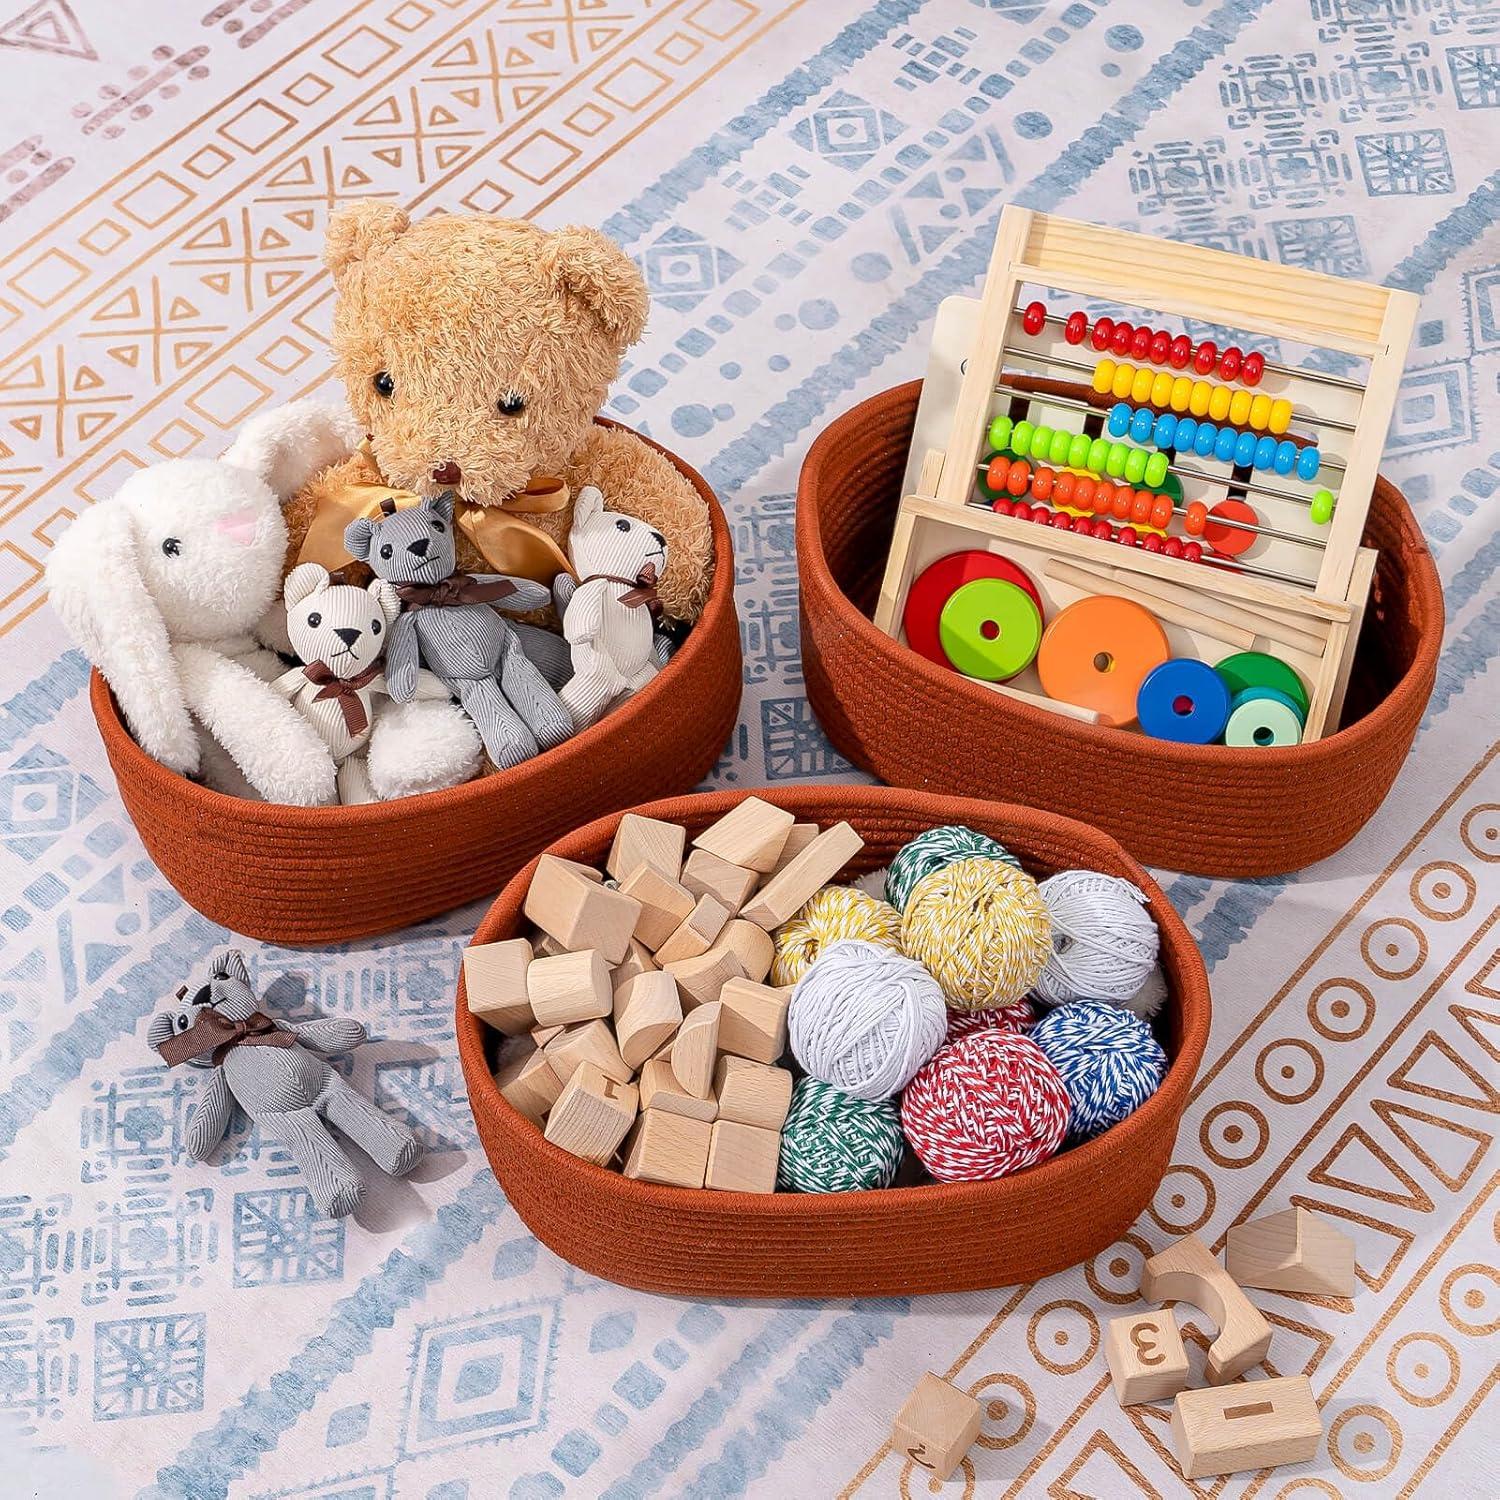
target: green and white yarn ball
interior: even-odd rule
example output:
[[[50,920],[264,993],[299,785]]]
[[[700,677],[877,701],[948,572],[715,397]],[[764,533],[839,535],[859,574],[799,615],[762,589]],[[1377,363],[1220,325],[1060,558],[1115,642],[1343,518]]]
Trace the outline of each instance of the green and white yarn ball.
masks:
[[[964,825],[944,825],[926,831],[909,842],[893,857],[886,875],[885,892],[887,901],[898,910],[904,910],[911,891],[922,878],[960,859],[975,858],[999,859],[1019,868],[1019,861],[996,840]]]
[[[783,1190],[824,1193],[882,1188],[891,1185],[901,1164],[905,1144],[896,1103],[891,1100],[861,1100],[812,1078],[804,1077],[796,1081],[782,1133],[777,1186]]]

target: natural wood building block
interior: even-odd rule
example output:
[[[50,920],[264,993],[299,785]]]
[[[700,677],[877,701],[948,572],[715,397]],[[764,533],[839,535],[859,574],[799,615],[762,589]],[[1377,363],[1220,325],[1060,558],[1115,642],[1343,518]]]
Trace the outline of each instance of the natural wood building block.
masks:
[[[673,882],[678,879],[682,864],[686,833],[682,826],[627,812],[620,820],[606,863],[608,873],[622,882],[638,868],[648,865]]]
[[[525,938],[504,941],[465,948],[462,959],[468,1010],[492,1027],[508,1035],[518,1035],[529,1031],[535,1022],[527,993],[526,972],[532,958],[532,947]]]
[[[612,1006],[612,988],[609,966],[599,949],[588,949],[552,957],[534,959],[527,970],[527,990],[535,1021],[539,1026],[565,1025],[610,1014]]]
[[[557,1024],[545,1026],[534,1026],[530,1033],[531,1040],[538,1049],[544,1048],[558,1035],[566,1029],[564,1025]]]
[[[548,1141],[575,1155],[600,1165],[607,1163],[634,1123],[637,1111],[638,1091],[633,1084],[608,1077],[592,1064],[584,1062],[575,1070],[548,1115],[544,1135]]]
[[[727,908],[714,897],[706,894],[698,898],[681,922],[654,952],[657,963],[664,966],[683,960],[697,957],[707,952],[730,918]]]
[[[713,1001],[696,1008],[686,1015],[674,1037],[671,1054],[671,1066],[675,1077],[686,1092],[700,1099],[711,1097],[722,1007],[720,1001]]]
[[[780,1145],[779,1133],[721,1119],[713,1124],[705,1181],[706,1186],[713,1189],[766,1193],[774,1192]]]
[[[683,1018],[676,982],[668,972],[657,970],[628,980],[614,991],[613,1002],[614,1029],[622,1059],[629,1068],[638,1069],[674,1034]]]
[[[979,1401],[929,1371],[922,1376],[895,1419],[890,1440],[893,1451],[930,1471],[936,1481],[946,1480],[956,1469],[979,1434],[982,1414]]]
[[[770,934],[755,923],[739,919],[732,919],[725,925],[709,952],[728,950],[736,955],[748,979],[758,982],[765,978],[771,967],[774,957],[775,944]]]
[[[1111,1318],[1105,1333],[1105,1354],[1117,1402],[1122,1406],[1170,1399],[1187,1385],[1190,1365],[1173,1315],[1168,1308]]]
[[[570,951],[568,947],[538,928],[533,930],[529,940],[533,948],[535,956],[551,957]]]
[[[696,1097],[685,1089],[678,1080],[672,1066],[667,1060],[658,1057],[648,1060],[641,1072],[639,1081],[640,1103],[644,1111],[664,1111],[711,1123],[717,1116],[717,1102],[711,1094],[706,1098]]]
[[[724,860],[765,874],[774,868],[795,820],[794,815],[755,797],[748,797],[692,841],[695,848],[704,849]]]
[[[848,822],[841,822],[823,831],[782,869],[768,879],[740,914],[770,931],[785,922],[820,889],[832,879],[863,846],[863,840]]]
[[[632,1179],[698,1189],[703,1187],[711,1138],[712,1126],[706,1121],[661,1109],[646,1108],[639,1117],[627,1149],[623,1175]]]
[[[662,946],[694,909],[695,897],[674,880],[669,879],[653,866],[643,864],[620,882],[619,890],[640,903],[641,911],[632,936],[652,951]]]
[[[780,1133],[788,1111],[792,1089],[792,1075],[788,1070],[725,1054],[720,1056],[715,1068],[714,1091],[718,1105],[718,1118]]]
[[[1297,1207],[1229,1228],[1224,1261],[1229,1275],[1242,1286],[1284,1291],[1348,1297],[1355,1293],[1355,1245],[1353,1239],[1306,1209]]]
[[[611,1026],[603,1020],[595,1019],[567,1027],[549,1043],[544,1050],[550,1064],[564,1085],[570,1082],[576,1070],[587,1062],[617,1082],[630,1082],[633,1072],[622,1060]]]
[[[598,948],[610,965],[623,960],[640,913],[639,903],[622,893],[588,880],[574,863],[551,855],[542,855],[527,893],[524,910],[527,917],[569,951]]]
[[[706,850],[694,849],[688,855],[681,874],[681,884],[696,897],[706,894],[713,895],[732,913],[737,913],[754,890],[760,879],[758,872],[726,861]]]
[[[500,1065],[494,1076],[499,1092],[517,1111],[538,1125],[556,1101],[563,1084],[552,1069],[548,1060],[527,1037],[508,1043]]]
[[[1315,1457],[1322,1437],[1321,1418],[1308,1377],[1299,1375],[1236,1383],[1219,1388],[1184,1390],[1176,1397],[1170,1425],[1172,1449],[1184,1478],[1194,1479],[1305,1461]]]
[[[809,823],[795,823],[789,832],[775,866],[770,874],[778,873],[817,838],[820,831],[819,824]]]
[[[1270,1345],[1272,1329],[1198,1237],[1190,1234],[1163,1249],[1145,1263],[1141,1287],[1142,1296],[1148,1301],[1160,1303],[1186,1301],[1201,1309],[1213,1320],[1219,1332],[1209,1349],[1205,1375],[1212,1385],[1224,1385],[1263,1359]]]
[[[719,996],[722,1008],[718,1038],[718,1050],[765,1064],[775,1063],[785,1052],[787,1041],[787,1019],[791,992],[735,977],[723,985]]]
[[[563,865],[592,883],[602,883],[605,877],[603,872],[596,867],[577,861],[557,856],[553,856]]]
[[[733,951],[725,949],[704,953],[698,957],[671,963],[667,967],[678,983],[685,1012],[695,1007],[718,999],[725,984],[732,979],[743,977],[743,968]]]
[[[632,938],[624,958],[612,971],[612,980],[616,987],[638,974],[655,971],[659,967],[647,948],[637,938]]]

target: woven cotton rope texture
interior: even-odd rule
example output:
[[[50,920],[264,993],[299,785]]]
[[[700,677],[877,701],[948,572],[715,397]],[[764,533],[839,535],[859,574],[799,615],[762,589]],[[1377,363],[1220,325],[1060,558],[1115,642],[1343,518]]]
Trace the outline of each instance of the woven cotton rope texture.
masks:
[[[770,982],[779,988],[796,983],[830,943],[845,939],[859,939],[899,952],[901,933],[901,914],[886,902],[853,886],[829,886],[816,893],[791,920],[777,930]]]
[[[994,1028],[1021,1033],[1026,1032],[1035,1023],[1036,1013],[1028,1001],[1023,1000],[1005,1007],[967,1011],[949,1008],[946,1041],[950,1043],[979,1031]]]
[[[794,1084],[790,1106],[782,1130],[777,1186],[787,1190],[822,1193],[889,1187],[898,1171],[906,1147],[894,1101],[858,1099],[809,1076]]]
[[[982,857],[999,859],[1019,867],[1019,862],[997,841],[986,835],[961,825],[944,825],[924,832],[904,846],[893,858],[886,875],[886,900],[899,910],[903,910],[914,886],[924,877],[960,859]]]
[[[848,940],[830,945],[798,983],[789,1002],[789,1036],[792,1053],[807,1073],[856,1098],[877,1099],[894,1095],[943,1042],[947,1012],[941,988],[920,963],[869,942]]]
[[[1051,919],[1053,951],[1033,989],[1037,998],[1050,1006],[1084,998],[1102,999],[1123,1005],[1140,991],[1156,964],[1160,936],[1140,890],[1128,881],[1110,875],[1083,870],[1067,870],[1045,879],[1039,888]]]
[[[1030,1032],[1030,1040],[1043,1052],[1062,1078],[1070,1104],[1070,1134],[1081,1139],[1096,1135],[1130,1115],[1158,1089],[1168,1065],[1165,1054],[1146,1023],[1129,1011],[1099,1001],[1077,1001],[1049,1012]]]
[[[901,1102],[901,1123],[909,1143],[931,1176],[943,1182],[999,1178],[1033,1165],[1054,1154],[1068,1132],[1069,1100],[1062,1076],[1028,1037],[991,1027],[945,1047],[910,1080]]]
[[[950,1005],[962,1009],[992,1008],[1015,1003],[1029,993],[1052,953],[1050,917],[1035,881],[1023,870],[991,857],[962,858],[921,878],[910,893],[903,914],[903,949],[927,968],[942,987]]]

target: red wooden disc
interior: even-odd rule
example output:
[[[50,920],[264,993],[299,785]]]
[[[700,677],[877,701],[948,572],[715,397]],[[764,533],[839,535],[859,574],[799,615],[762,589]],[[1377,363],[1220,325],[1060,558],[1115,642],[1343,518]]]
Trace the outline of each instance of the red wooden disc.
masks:
[[[1015,584],[1028,593],[1045,619],[1045,613],[1039,593],[1029,576],[1019,567],[1002,556],[975,550],[969,550],[948,555],[929,565],[910,585],[903,613],[903,624],[908,646],[938,665],[954,669],[939,640],[939,620],[943,606],[960,586],[980,578],[995,578]]]
[[[1203,539],[1212,550],[1222,556],[1237,556],[1247,550],[1257,538],[1257,533],[1233,527],[1214,524],[1216,517],[1255,525],[1259,518],[1251,506],[1241,500],[1229,498],[1219,502],[1210,509],[1203,533]]]

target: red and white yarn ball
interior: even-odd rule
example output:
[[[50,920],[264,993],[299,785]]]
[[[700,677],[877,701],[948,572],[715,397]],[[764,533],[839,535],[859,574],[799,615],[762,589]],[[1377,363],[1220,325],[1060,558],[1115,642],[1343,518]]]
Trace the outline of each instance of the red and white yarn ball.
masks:
[[[912,1077],[902,1096],[901,1121],[905,1135],[926,1170],[939,1181],[987,1180],[1002,1177],[1031,1166],[1054,1154],[1066,1136],[1070,1102],[1061,1075],[1036,1045],[1021,1034],[990,1026],[944,1047]]]
[[[1036,1012],[1029,1001],[1023,1000],[1006,1006],[969,1012],[949,1008],[945,1042],[950,1043],[983,1030],[994,1029],[1024,1033],[1036,1022]]]

